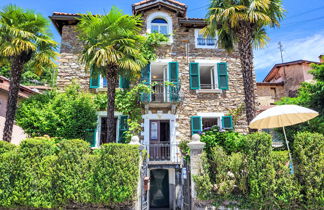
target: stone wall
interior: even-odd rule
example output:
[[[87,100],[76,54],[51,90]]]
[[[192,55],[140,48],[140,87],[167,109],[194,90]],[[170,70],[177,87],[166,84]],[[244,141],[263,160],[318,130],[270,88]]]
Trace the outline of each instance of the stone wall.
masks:
[[[198,112],[217,112],[228,113],[228,110],[237,108],[239,106],[244,103],[244,94],[243,81],[238,53],[234,52],[230,54],[222,49],[209,49],[195,48],[195,29],[193,28],[180,27],[175,13],[170,13],[169,11],[161,9],[162,10],[151,10],[143,15],[144,21],[152,13],[159,11],[160,12],[165,12],[171,15],[173,20],[173,43],[170,45],[165,45],[158,50],[158,55],[159,59],[170,59],[179,62],[179,75],[181,83],[181,93],[183,97],[182,102],[178,105],[176,113],[178,117],[177,120],[177,140],[179,141],[184,139],[189,140],[191,135],[190,117],[198,114]],[[217,60],[220,62],[228,62],[229,89],[220,93],[196,93],[196,90],[190,90],[189,73],[189,63],[196,60]],[[236,125],[236,130],[243,133],[247,132],[247,121],[246,123],[245,112],[242,117]],[[188,41],[189,49],[188,55],[186,52],[186,45]],[[145,23],[143,31],[146,31],[146,25]]]
[[[61,44],[61,52],[59,62],[58,72],[57,85],[59,89],[63,89],[65,87],[69,85],[74,81],[80,84],[83,89],[89,89],[89,77],[90,73],[85,71],[85,67],[80,62],[80,54],[82,50],[82,46],[81,42],[77,38],[76,26],[73,25],[63,26]]]
[[[271,105],[275,102],[277,101],[281,98],[286,96],[285,90],[283,84],[279,85],[275,85],[258,83],[257,86],[257,90],[256,92],[258,96],[257,101],[258,105],[263,106],[267,106]],[[276,95],[274,95],[272,88],[275,88],[276,92]]]
[[[195,48],[195,39],[194,28],[180,27],[176,14],[162,8],[159,12],[165,12],[172,16],[173,24],[173,43],[164,45],[160,47],[157,53],[159,59],[170,59],[179,62],[179,75],[181,83],[181,93],[183,97],[182,101],[178,106],[176,111],[177,119],[177,140],[190,139],[191,134],[190,121],[190,117],[195,115],[199,112],[217,112],[228,113],[228,110],[236,108],[244,103],[244,94],[243,81],[238,53],[234,52],[230,54],[221,49],[201,49]],[[198,59],[205,60],[215,60],[228,63],[229,89],[220,93],[198,93],[194,90],[190,90],[189,83],[189,63]],[[83,47],[77,39],[77,34],[75,31],[75,26],[64,26],[63,29],[61,53],[61,58],[59,61],[58,87],[62,88],[69,84],[75,79],[79,81],[83,88],[87,89],[89,86],[89,73],[84,73],[84,67],[79,62],[79,54]],[[244,112],[241,120],[236,124],[236,130],[240,132],[247,132],[247,124]],[[142,15],[144,20],[152,13],[158,10],[151,10]],[[146,32],[146,23],[144,22],[143,32]],[[165,110],[162,112],[167,112],[170,110]]]

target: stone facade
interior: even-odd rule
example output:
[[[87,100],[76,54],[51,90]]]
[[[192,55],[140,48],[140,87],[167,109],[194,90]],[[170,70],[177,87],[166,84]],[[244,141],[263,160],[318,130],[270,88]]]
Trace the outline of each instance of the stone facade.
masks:
[[[268,106],[272,105],[281,98],[286,96],[284,87],[284,83],[257,83],[257,100],[258,106],[264,107],[262,106]]]

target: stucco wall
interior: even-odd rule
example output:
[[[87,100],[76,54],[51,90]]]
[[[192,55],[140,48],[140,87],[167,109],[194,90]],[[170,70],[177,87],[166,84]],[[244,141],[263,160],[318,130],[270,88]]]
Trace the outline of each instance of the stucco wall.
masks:
[[[1,91],[0,89],[0,116],[5,117],[6,113],[7,103],[8,97],[8,93],[4,91]]]
[[[297,91],[300,86],[300,83],[305,81],[309,82],[313,80],[313,76],[309,73],[308,72],[311,68],[310,64],[306,63],[303,63],[299,64],[287,65],[283,67],[279,67],[279,69],[276,77],[271,80],[270,82],[278,82],[285,81],[285,96],[295,96]]]

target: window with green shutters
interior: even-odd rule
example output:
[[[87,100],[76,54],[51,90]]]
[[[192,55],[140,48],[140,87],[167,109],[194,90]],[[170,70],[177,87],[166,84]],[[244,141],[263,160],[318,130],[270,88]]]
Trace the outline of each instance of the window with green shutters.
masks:
[[[142,69],[141,74],[141,81],[145,83],[143,84],[150,85],[151,81],[151,77],[150,64],[147,65],[147,66]],[[150,102],[151,98],[151,94],[149,93],[142,93],[141,96],[141,101],[146,102]]]
[[[122,76],[120,76],[119,81],[119,88],[127,88],[125,89],[129,88],[130,81],[129,80],[129,79]]]
[[[92,147],[96,147],[96,129],[87,129],[85,132],[85,142],[86,140],[89,144],[90,143],[91,148]]]
[[[200,89],[200,74],[199,63],[190,63],[190,88],[193,89]]]
[[[227,90],[229,89],[228,84],[228,78],[227,63],[223,62],[222,63],[218,63],[217,65],[218,75],[218,83],[219,89],[223,90]]]
[[[100,75],[96,74],[95,75],[91,69],[90,74],[90,88],[99,88],[100,84]]]
[[[168,67],[169,73],[169,82],[170,82],[174,85],[170,86],[169,87],[169,93],[170,101],[173,102],[178,101],[179,99],[179,79],[178,62],[170,62],[169,65],[169,69]]]
[[[192,136],[193,134],[197,134],[202,131],[202,120],[201,116],[192,116],[191,119],[191,132]]]
[[[222,119],[222,128],[225,129],[233,129],[233,121],[232,116],[223,116]]]
[[[128,116],[124,115],[122,115],[121,117],[120,115],[119,122],[119,134],[118,143],[125,143],[125,133],[128,129],[128,124],[127,119],[128,121]]]

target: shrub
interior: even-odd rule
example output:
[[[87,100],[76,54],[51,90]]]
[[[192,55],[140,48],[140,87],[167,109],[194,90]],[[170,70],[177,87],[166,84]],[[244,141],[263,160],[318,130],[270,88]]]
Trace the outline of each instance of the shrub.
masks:
[[[98,150],[98,160],[94,168],[94,178],[95,186],[94,191],[95,199],[95,203],[100,203],[111,207],[112,208],[116,208],[116,206],[127,206],[131,204],[135,198],[134,196],[137,188],[137,184],[139,175],[139,151],[138,146],[134,145],[110,144],[104,144],[100,150]]]
[[[273,162],[271,158],[272,147],[272,143],[271,136],[268,134],[262,132],[260,133],[255,133],[247,135],[246,142],[245,157],[247,161],[248,183],[249,193],[249,197],[254,205],[261,207],[269,205],[269,202],[271,202],[274,190],[274,186],[275,170],[273,166]]]
[[[308,208],[318,209],[324,205],[324,141],[324,135],[316,133],[303,132],[299,133],[295,136],[293,147],[293,157],[295,169],[295,175],[298,181],[302,188],[302,193],[304,196],[305,203]]]
[[[63,140],[58,144],[58,148],[57,159],[55,163],[54,169],[54,176],[53,183],[55,198],[57,202],[61,205],[68,205],[73,202],[73,204],[80,204],[86,202],[91,202],[92,169],[89,161],[93,161],[90,157],[90,152],[89,143],[82,140]]]
[[[65,92],[51,91],[44,94],[39,94],[31,97],[23,101],[18,108],[16,118],[17,124],[23,128],[25,132],[31,136],[39,136],[48,135],[52,137],[59,137],[67,139],[73,139],[78,138],[82,139],[85,138],[85,130],[95,128],[97,119],[96,112],[96,106],[91,95],[80,91],[80,87],[76,85],[73,85],[68,87]]]
[[[1,141],[0,139],[0,155],[6,152],[14,150],[16,147],[14,144],[9,143],[5,141]]]
[[[271,154],[273,160],[274,168],[276,172],[275,179],[274,178],[275,184],[274,197],[275,199],[273,203],[277,208],[282,209],[295,209],[299,207],[301,202],[302,198],[300,194],[300,185],[294,180],[294,175],[290,174],[289,162],[289,158],[288,151],[276,151]]]
[[[206,143],[205,150],[206,148],[207,153],[209,153],[211,149],[212,148],[218,145],[223,147],[227,153],[229,153],[241,151],[244,146],[245,142],[245,136],[242,134],[236,132],[230,131],[225,131],[221,130],[216,126],[213,127],[204,131],[201,136],[201,141]]]
[[[140,157],[138,146],[119,144],[107,144],[96,150],[91,154],[88,143],[82,140],[66,140],[56,143],[54,139],[44,137],[24,140],[16,149],[0,154],[0,207],[44,208],[73,207],[105,207],[116,209],[132,205],[135,198],[139,174],[139,163]]]

